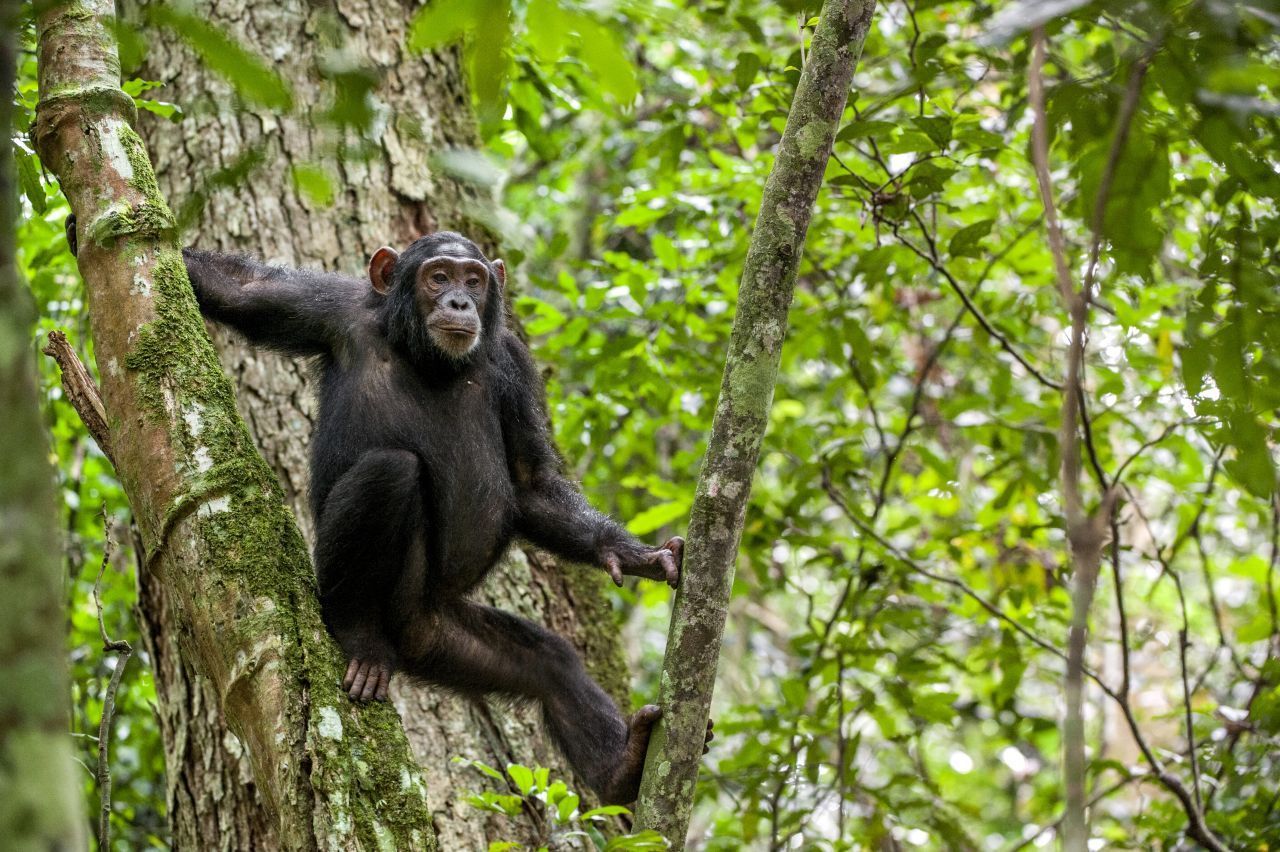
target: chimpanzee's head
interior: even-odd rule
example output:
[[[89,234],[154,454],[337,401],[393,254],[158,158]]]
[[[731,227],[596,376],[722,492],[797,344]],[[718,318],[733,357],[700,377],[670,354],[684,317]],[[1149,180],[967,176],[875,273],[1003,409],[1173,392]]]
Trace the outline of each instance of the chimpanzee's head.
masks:
[[[412,243],[402,254],[389,247],[380,248],[370,260],[369,275],[373,289],[384,297],[384,315],[387,319],[388,333],[394,342],[402,345],[423,366],[442,359],[457,363],[467,363],[493,336],[502,314],[502,290],[505,285],[505,266],[501,260],[489,261],[472,241],[455,232],[441,232],[424,236]]]

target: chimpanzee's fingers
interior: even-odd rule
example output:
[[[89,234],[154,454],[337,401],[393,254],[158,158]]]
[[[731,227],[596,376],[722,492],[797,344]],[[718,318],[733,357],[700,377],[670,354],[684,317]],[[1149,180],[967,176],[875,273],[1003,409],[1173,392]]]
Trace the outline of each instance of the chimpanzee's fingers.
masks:
[[[342,687],[345,691],[350,689],[356,673],[360,664],[358,659],[354,658],[350,660],[342,682]]]
[[[616,553],[609,552],[605,555],[604,560],[606,569],[616,585],[620,587],[623,585],[623,576],[619,558]]]
[[[662,545],[663,548],[673,553],[676,559],[677,567],[682,567],[685,542],[682,536],[674,536]]]
[[[651,552],[649,557],[650,561],[660,566],[662,575],[654,579],[664,580],[673,588],[677,587],[679,580],[679,564],[674,553],[664,547],[658,548]]]
[[[349,691],[349,695],[352,700],[361,700],[362,693],[369,675],[369,665],[362,661],[360,664]]]
[[[375,694],[376,700],[387,700],[388,694],[389,681],[391,674],[391,670],[389,666],[384,666],[381,670],[379,677]]]

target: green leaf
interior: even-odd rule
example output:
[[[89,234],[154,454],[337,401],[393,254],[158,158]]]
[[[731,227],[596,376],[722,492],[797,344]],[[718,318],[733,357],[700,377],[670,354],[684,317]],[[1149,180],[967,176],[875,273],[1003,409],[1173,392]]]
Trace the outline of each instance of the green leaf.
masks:
[[[618,227],[634,227],[648,225],[662,218],[667,212],[664,206],[653,207],[638,205],[633,205],[621,211],[614,221]]]
[[[578,53],[602,91],[622,106],[629,106],[640,92],[634,67],[627,55],[614,29],[605,26],[584,14],[573,15],[573,24],[581,37],[577,44]]]
[[[610,816],[627,815],[632,814],[627,808],[617,805],[607,805],[592,809],[582,814],[581,818],[585,820]]]
[[[32,208],[37,215],[42,215],[46,212],[47,206],[45,190],[40,178],[38,169],[39,165],[38,159],[35,155],[23,153],[19,148],[15,147],[14,152],[15,163],[21,187]]]
[[[995,219],[984,219],[960,229],[953,236],[948,245],[948,254],[953,257],[980,257],[986,252],[980,241],[991,232]]]
[[[1169,156],[1167,145],[1134,127],[1121,156],[1117,162],[1105,200],[1106,206],[1101,225],[1101,233],[1118,250],[1133,256],[1136,261],[1148,263],[1164,243],[1165,223],[1160,208],[1171,192]],[[1086,222],[1092,222],[1111,147],[1111,139],[1102,139],[1085,151],[1079,162],[1081,185],[1079,215]]]
[[[486,4],[473,2],[473,0],[434,0],[417,11],[409,27],[408,47],[416,53],[440,47],[459,41],[479,24]]]
[[[175,122],[181,119],[183,115],[181,107],[172,103],[148,99],[135,98],[134,102],[137,107]]]
[[[611,838],[604,847],[605,852],[659,852],[671,848],[667,841],[655,830],[646,830],[634,834],[622,835]]]
[[[928,135],[922,132],[911,130],[901,132],[896,138],[881,144],[881,152],[887,154],[910,153],[929,152],[935,150],[936,144]]]
[[[952,136],[952,118],[945,116],[930,116],[928,117],[916,117],[911,119],[912,124],[924,133],[940,149],[945,149],[950,143]]]
[[[637,536],[644,536],[668,524],[687,516],[691,504],[689,500],[678,500],[657,505],[643,511],[631,518],[627,525],[627,529]]]
[[[264,60],[253,54],[202,15],[184,11],[170,4],[157,4],[147,7],[152,18],[156,23],[170,28],[193,48],[208,67],[228,81],[245,101],[279,111],[289,111],[293,104],[291,87]]]
[[[553,63],[562,60],[569,34],[569,22],[557,0],[531,0],[524,18],[527,29],[524,37],[532,49],[546,62]]]
[[[739,89],[746,90],[753,83],[758,72],[762,66],[762,62],[758,54],[748,51],[738,52],[734,72],[735,83]]]
[[[303,197],[313,204],[319,207],[328,207],[333,204],[335,196],[335,188],[334,183],[326,169],[314,163],[295,163],[291,169],[291,175],[295,186]]]
[[[504,102],[503,91],[511,64],[510,48],[512,37],[512,23],[509,2],[491,2],[477,5],[479,11],[477,29],[484,36],[469,41],[467,48],[469,78],[482,120],[494,120],[500,116]]]
[[[479,761],[455,756],[452,760],[453,763],[475,769],[485,775],[495,780],[502,781],[504,777],[498,770]]]
[[[520,792],[527,796],[534,790],[534,772],[529,768],[519,764],[512,764],[507,766],[507,772],[515,783]]]
[[[569,794],[559,801],[557,808],[557,814],[560,822],[565,823],[569,823],[580,802],[580,797],[575,794]]]
[[[878,120],[856,120],[844,126],[837,134],[836,142],[846,142],[868,137],[880,137],[892,132],[898,125],[894,122]]]

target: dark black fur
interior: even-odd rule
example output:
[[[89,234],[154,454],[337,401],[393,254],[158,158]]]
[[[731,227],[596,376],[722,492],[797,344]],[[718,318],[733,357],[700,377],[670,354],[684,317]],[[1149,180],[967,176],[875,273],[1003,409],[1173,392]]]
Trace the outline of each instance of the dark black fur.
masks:
[[[417,677],[474,696],[496,693],[540,700],[551,732],[578,773],[607,801],[633,800],[650,727],[660,714],[653,706],[639,712],[629,726],[609,697],[590,679],[570,643],[536,624],[467,600],[517,535],[575,562],[596,564],[612,571],[675,581],[682,541],[650,549],[592,507],[563,475],[560,458],[548,433],[540,377],[525,345],[504,326],[501,284],[493,266],[472,242],[455,233],[439,233],[416,240],[395,262],[386,296],[359,280],[336,275],[267,267],[246,258],[186,250],[185,261],[203,313],[274,349],[316,358],[320,380],[320,412],[312,444],[311,503],[319,527],[315,558],[324,620],[352,660],[346,685],[355,698],[384,697],[390,670],[402,669]],[[479,344],[464,358],[451,358],[433,345],[415,291],[418,269],[426,259],[441,255],[479,259],[490,270]]]

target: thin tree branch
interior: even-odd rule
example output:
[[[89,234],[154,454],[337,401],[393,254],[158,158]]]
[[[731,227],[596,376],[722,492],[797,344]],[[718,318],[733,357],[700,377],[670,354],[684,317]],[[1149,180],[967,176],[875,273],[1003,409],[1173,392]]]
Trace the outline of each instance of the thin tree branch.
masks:
[[[942,264],[936,243],[929,233],[925,224],[917,211],[912,210],[910,214],[920,228],[929,248],[926,252],[901,235],[898,223],[889,223],[895,236],[901,243],[927,263],[944,278],[968,311],[985,331],[989,335],[1034,378],[1043,385],[1055,390],[1061,390],[1063,385],[1046,376],[1024,356],[1017,349],[1005,334],[1000,331],[982,312],[965,291],[953,274]]]
[[[109,519],[104,505],[102,511],[104,538],[103,556],[92,592],[103,650],[118,656],[103,698],[103,707],[99,727],[97,768],[95,775],[99,789],[100,808],[98,830],[98,849],[110,850],[110,825],[112,780],[109,759],[109,748],[117,693],[124,671],[133,652],[130,643],[123,639],[113,640],[107,635],[100,595],[102,579],[114,549],[110,531]]]
[[[101,451],[114,466],[115,462],[105,410],[99,390],[87,368],[70,345],[64,333],[56,330],[50,332],[42,352],[55,360],[59,366],[61,374],[61,384],[67,400],[74,408]]]
[[[1087,640],[1088,614],[1093,598],[1104,532],[1098,521],[1110,513],[1110,491],[1104,500],[1106,513],[1086,514],[1080,486],[1081,467],[1078,423],[1083,395],[1082,367],[1088,310],[1088,291],[1074,289],[1066,254],[1065,242],[1056,212],[1048,159],[1048,134],[1043,77],[1045,58],[1044,27],[1036,27],[1032,39],[1032,58],[1028,71],[1029,102],[1033,113],[1032,154],[1060,293],[1072,323],[1060,427],[1061,464],[1060,473],[1070,557],[1073,567],[1072,617],[1068,642],[1068,663],[1065,680],[1066,710],[1063,732],[1063,770],[1066,793],[1066,809],[1063,822],[1063,846],[1069,852],[1085,852],[1087,847],[1086,778],[1087,769],[1083,712],[1083,671]],[[1101,186],[1108,187],[1111,179],[1105,174]],[[1103,208],[1107,197],[1100,193]]]

